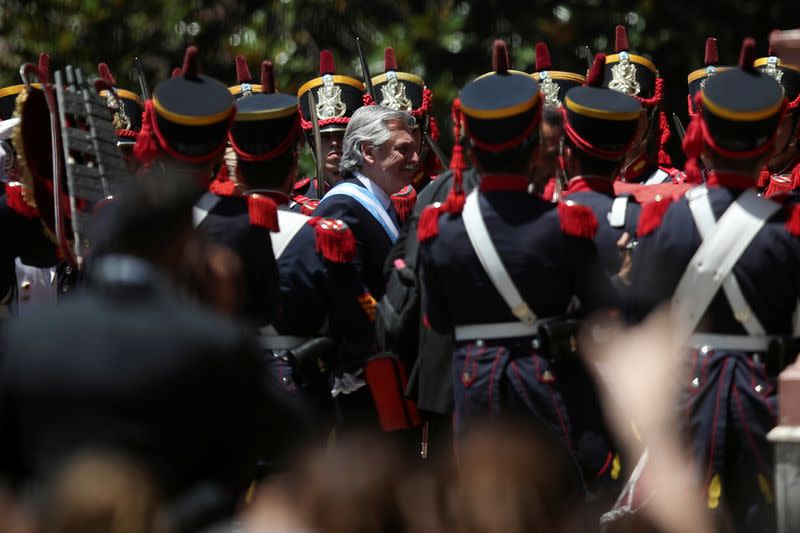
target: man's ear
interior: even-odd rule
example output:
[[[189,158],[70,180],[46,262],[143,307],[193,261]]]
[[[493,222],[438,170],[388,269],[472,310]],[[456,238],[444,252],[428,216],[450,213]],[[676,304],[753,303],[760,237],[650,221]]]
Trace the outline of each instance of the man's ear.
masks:
[[[365,162],[372,164],[375,162],[374,153],[375,148],[373,144],[367,142],[363,142],[360,146],[361,155]]]

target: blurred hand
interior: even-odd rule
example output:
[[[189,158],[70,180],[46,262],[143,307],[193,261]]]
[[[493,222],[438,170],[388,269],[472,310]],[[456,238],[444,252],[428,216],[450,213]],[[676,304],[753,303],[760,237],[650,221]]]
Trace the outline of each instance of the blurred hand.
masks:
[[[625,232],[617,242],[616,244],[622,260],[620,270],[618,274],[619,277],[626,286],[630,286],[630,275],[632,263],[632,247],[628,244],[636,244],[631,242],[629,233]]]

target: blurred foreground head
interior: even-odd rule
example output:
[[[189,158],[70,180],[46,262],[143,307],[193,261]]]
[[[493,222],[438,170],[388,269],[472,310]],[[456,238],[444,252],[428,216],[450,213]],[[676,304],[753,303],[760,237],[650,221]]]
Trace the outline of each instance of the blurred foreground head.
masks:
[[[160,496],[157,486],[147,472],[134,463],[122,457],[108,454],[85,454],[77,457],[68,463],[54,480],[41,517],[43,533],[165,533],[166,529],[160,521]]]
[[[459,533],[526,533],[567,531],[567,513],[574,515],[576,510],[566,465],[550,452],[550,448],[529,428],[524,425],[494,421],[475,426],[459,441],[457,453],[458,463],[452,511]]]

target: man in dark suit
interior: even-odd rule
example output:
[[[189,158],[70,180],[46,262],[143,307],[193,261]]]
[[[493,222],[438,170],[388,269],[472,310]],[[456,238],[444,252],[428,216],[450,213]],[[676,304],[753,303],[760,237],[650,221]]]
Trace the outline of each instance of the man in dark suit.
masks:
[[[357,240],[361,271],[366,285],[374,298],[378,299],[386,292],[382,266],[398,236],[400,224],[390,197],[409,184],[419,164],[419,159],[412,131],[414,118],[408,113],[379,106],[368,106],[357,110],[350,119],[344,139],[344,148],[340,169],[345,179],[327,194],[315,211],[315,215],[344,220],[352,230]]]
[[[253,476],[257,458],[276,459],[289,444],[283,437],[303,424],[288,413],[283,399],[267,387],[258,344],[240,327],[189,302],[176,291],[173,281],[187,277],[186,251],[198,244],[192,226],[192,208],[199,194],[195,187],[163,175],[100,211],[103,221],[93,239],[96,254],[88,271],[86,288],[57,306],[44,308],[6,324],[0,359],[0,479],[19,494],[35,494],[65,462],[77,453],[100,450],[126,454],[150,468],[167,500],[171,530],[192,531],[229,516]]]

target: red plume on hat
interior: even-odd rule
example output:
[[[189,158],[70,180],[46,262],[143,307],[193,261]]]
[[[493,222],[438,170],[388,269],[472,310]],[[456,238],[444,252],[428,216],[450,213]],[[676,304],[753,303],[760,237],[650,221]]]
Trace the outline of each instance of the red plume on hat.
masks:
[[[178,77],[182,75],[182,69],[179,67],[174,67],[171,73],[171,77],[174,78]]]
[[[629,46],[627,34],[626,29],[623,25],[616,25],[615,44],[615,52],[617,53],[629,50]]]
[[[590,70],[586,79],[586,86],[595,87],[602,87],[604,80],[606,55],[601,53],[596,54]]]
[[[748,72],[757,72],[754,66],[755,58],[755,40],[749,37],[744,39],[740,50],[739,63],[739,68]]]
[[[776,29],[774,29],[770,34],[769,42],[768,55],[771,56],[777,56],[776,50],[774,49],[773,40],[776,35],[780,33],[780,30]]]
[[[320,64],[319,71],[320,75],[333,74],[335,71],[335,66],[333,54],[330,50],[322,50],[320,53]]]
[[[548,70],[552,68],[551,58],[548,47],[544,42],[537,42],[535,49],[535,63],[537,72]]]
[[[195,79],[199,77],[198,52],[198,48],[193,45],[188,47],[185,53],[182,71],[183,76],[190,79]]]
[[[39,79],[40,83],[49,83],[50,65],[50,55],[45,52],[40,54],[38,63]]]
[[[261,65],[261,81],[262,93],[266,94],[275,93],[275,87],[273,67],[273,62],[266,60],[264,60]]]
[[[100,77],[107,82],[110,86],[116,86],[116,82],[112,75],[108,66],[106,63],[98,63],[98,72]]]
[[[246,83],[250,83],[252,80],[252,76],[249,70],[245,57],[241,55],[237,55],[235,58],[236,73],[237,79],[238,84]]]
[[[706,39],[705,52],[704,65],[709,66],[716,65],[719,61],[718,51],[717,46],[717,38],[710,37]]]
[[[502,73],[507,73],[510,67],[510,62],[508,48],[506,42],[501,39],[496,39],[493,44],[492,68],[495,72]]]
[[[384,68],[385,72],[392,71],[397,71],[398,67],[395,55],[394,49],[391,47],[386,47],[384,55]]]

